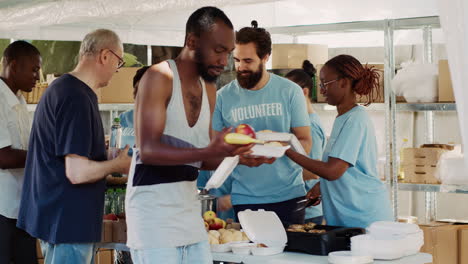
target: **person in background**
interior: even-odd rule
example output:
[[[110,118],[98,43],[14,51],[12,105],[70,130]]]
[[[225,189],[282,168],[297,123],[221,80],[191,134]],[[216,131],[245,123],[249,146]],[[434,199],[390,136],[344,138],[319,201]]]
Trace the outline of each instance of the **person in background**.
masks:
[[[40,78],[41,56],[37,48],[25,41],[15,41],[8,46],[3,53],[2,68],[0,75],[0,263],[13,264],[24,264],[37,263],[36,248],[36,240],[23,230],[16,227],[24,176],[24,170],[27,153],[31,123],[25,100],[21,92],[30,93]]]
[[[326,142],[326,136],[318,115],[313,109],[311,99],[312,89],[314,89],[313,77],[316,73],[316,70],[309,60],[305,60],[302,65],[302,69],[291,70],[285,77],[299,85],[302,89],[306,100],[307,110],[310,119],[311,135],[313,144],[309,156],[312,159],[321,161]],[[321,204],[320,204],[306,208],[305,217],[305,223],[312,222],[316,224],[322,224],[323,220],[323,212]],[[315,184],[319,182],[319,178],[308,170],[304,169],[303,172],[303,177],[307,191],[308,190],[312,189]]]
[[[256,131],[267,130],[286,133],[293,133],[299,140],[307,153],[310,151],[311,142],[310,129],[303,92],[298,85],[284,78],[266,71],[266,65],[271,53],[271,36],[265,29],[257,27],[257,23],[253,20],[252,27],[244,27],[236,33],[236,46],[233,54],[237,75],[237,79],[229,83],[218,91],[215,111],[213,116],[212,125],[213,130],[219,132],[228,127],[236,127],[240,124],[246,123],[253,127]],[[306,193],[302,176],[302,168],[286,157],[282,157],[277,160],[263,157],[240,156],[241,166],[236,167],[230,177],[233,177],[231,200],[236,213],[248,209],[254,210],[263,209],[275,212],[285,224],[292,223],[299,224],[304,222],[305,210],[297,210],[298,202],[304,198]]]
[[[86,35],[81,43],[78,64],[73,71],[58,78],[48,87],[37,106],[32,127],[25,171],[25,176],[17,226],[42,241],[41,242],[46,264],[93,264],[95,242],[100,242],[104,205],[105,177],[113,172],[128,173],[131,160],[127,153],[128,146],[113,160],[106,161],[107,156],[105,146],[104,131],[99,109],[96,92],[101,88],[106,86],[113,75],[123,64],[123,46],[118,36],[112,30],[98,29]]]
[[[122,145],[128,145],[132,147],[135,145],[134,121],[134,109],[132,109],[120,114],[119,119],[120,117],[120,122],[122,129]],[[133,95],[135,99],[138,91],[138,87],[140,80],[144,74],[151,66],[144,66],[137,70],[133,79],[133,88],[134,90]]]
[[[322,161],[318,161],[302,155],[292,150],[287,150],[286,155],[304,168],[320,177],[320,181],[308,193],[308,198],[315,198],[322,194],[324,215],[327,225],[365,228],[375,221],[392,221],[393,219],[388,192],[385,186],[378,177],[377,164],[377,147],[374,126],[366,110],[356,102],[356,96],[367,96],[369,104],[378,92],[379,84],[379,75],[378,70],[361,64],[357,59],[349,55],[340,55],[328,61],[320,71],[320,82],[321,93],[326,97],[327,103],[337,107],[338,115],[335,120],[331,134],[323,154]]]

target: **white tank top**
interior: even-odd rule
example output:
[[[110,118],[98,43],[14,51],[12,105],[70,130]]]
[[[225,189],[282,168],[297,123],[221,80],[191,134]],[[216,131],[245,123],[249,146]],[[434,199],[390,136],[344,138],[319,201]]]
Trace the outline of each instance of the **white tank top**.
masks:
[[[125,205],[127,222],[127,245],[133,249],[139,249],[177,247],[197,243],[207,239],[207,236],[201,214],[201,205],[197,195],[196,179],[201,162],[171,166],[155,166],[142,164],[139,155],[139,150],[135,148],[128,180]],[[176,65],[172,59],[168,63],[173,73],[173,86],[171,98],[167,108],[165,129],[161,141],[174,147],[195,148],[203,148],[209,144],[210,107],[204,81],[200,79],[202,87],[202,103],[198,120],[193,127],[189,126],[186,117],[180,80]]]

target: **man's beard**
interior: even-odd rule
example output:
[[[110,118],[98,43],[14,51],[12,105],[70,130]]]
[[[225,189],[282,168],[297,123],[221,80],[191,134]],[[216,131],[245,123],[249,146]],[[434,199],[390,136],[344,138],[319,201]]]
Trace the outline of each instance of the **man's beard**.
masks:
[[[209,72],[210,69],[215,68],[215,69],[219,68],[224,69],[223,67],[213,66],[207,65],[204,63],[205,59],[205,55],[203,53],[199,48],[195,52],[195,56],[198,74],[202,77],[202,79],[206,81],[206,82],[213,83],[217,80],[219,76],[217,75],[211,75]]]
[[[257,71],[237,71],[237,78],[239,85],[243,88],[247,89],[251,89],[255,87],[257,85],[261,78],[263,73],[263,64],[260,63],[259,67],[258,67]],[[248,75],[242,76],[241,74],[244,73],[248,73]]]

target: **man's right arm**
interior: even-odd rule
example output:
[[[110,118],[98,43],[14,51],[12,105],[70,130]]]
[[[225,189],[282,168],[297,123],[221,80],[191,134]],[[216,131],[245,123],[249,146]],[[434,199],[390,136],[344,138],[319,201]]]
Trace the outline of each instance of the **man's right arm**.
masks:
[[[150,68],[140,81],[136,104],[135,117],[135,122],[137,145],[140,149],[140,159],[144,164],[153,165],[177,165],[208,160],[218,157],[224,157],[234,155],[239,147],[234,146],[224,143],[224,135],[226,132],[213,139],[209,146],[205,148],[179,148],[168,145],[161,142],[161,138],[165,129],[167,106],[172,93],[172,73],[166,63],[161,63]],[[179,111],[184,111],[183,105]]]
[[[104,161],[94,161],[89,159],[85,157],[74,154],[69,154],[65,156],[65,161],[66,175],[72,184],[79,184],[92,183],[100,180],[104,178],[108,175],[112,173],[117,172],[124,174],[128,174],[129,169],[131,161],[131,159],[128,155],[129,146],[126,146],[126,148],[120,151],[120,153],[118,157],[112,160]]]
[[[9,146],[0,149],[0,169],[9,169],[24,168],[25,166],[27,151],[23,150],[15,149],[11,148],[11,146]]]

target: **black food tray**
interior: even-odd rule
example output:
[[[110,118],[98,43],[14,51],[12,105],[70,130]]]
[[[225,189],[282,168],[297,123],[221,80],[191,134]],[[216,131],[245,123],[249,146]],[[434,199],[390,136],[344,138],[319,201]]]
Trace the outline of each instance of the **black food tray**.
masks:
[[[313,233],[293,232],[287,231],[287,235],[288,241],[285,250],[287,251],[302,252],[314,255],[320,255],[325,256],[332,252],[337,251],[350,250],[351,237],[358,235],[364,234],[365,230],[362,228],[354,228],[320,225],[316,225],[314,229],[325,230],[328,232],[320,234]]]

